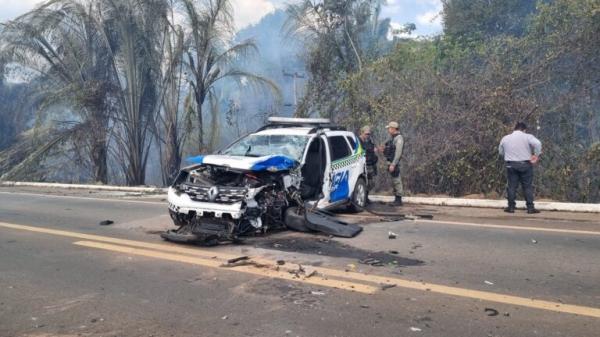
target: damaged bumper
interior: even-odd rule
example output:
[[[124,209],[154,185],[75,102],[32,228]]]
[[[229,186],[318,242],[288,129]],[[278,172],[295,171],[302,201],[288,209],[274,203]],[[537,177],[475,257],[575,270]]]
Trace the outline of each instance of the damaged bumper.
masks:
[[[192,200],[192,198],[187,194],[179,191],[172,187],[170,187],[168,191],[168,195],[169,209],[173,212],[179,214],[190,214],[191,211],[197,216],[203,216],[208,215],[207,213],[216,218],[228,217],[232,219],[240,219],[244,213],[243,204],[241,201],[236,203],[229,204],[205,202]]]

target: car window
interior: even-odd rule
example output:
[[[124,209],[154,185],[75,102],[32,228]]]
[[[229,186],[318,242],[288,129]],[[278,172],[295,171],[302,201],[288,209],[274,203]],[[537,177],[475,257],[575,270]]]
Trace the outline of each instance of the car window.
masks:
[[[346,136],[346,138],[350,144],[351,148],[351,149],[355,149],[356,147],[356,142],[354,137],[350,136]]]
[[[223,155],[238,156],[259,157],[271,155],[283,155],[300,162],[309,137],[305,136],[279,135],[266,135],[252,134],[240,140],[223,151]]]
[[[331,136],[333,137],[328,137],[330,145],[331,153],[331,162],[350,156],[351,152],[347,142],[344,136]]]

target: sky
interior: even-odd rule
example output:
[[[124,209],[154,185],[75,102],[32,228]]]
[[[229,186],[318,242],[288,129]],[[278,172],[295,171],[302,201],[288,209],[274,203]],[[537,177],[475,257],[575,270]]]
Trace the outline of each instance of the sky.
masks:
[[[417,28],[415,35],[434,35],[442,32],[441,18],[439,14],[442,8],[441,0],[387,0],[387,4],[383,10],[382,17],[387,17],[391,18],[394,26],[399,27],[406,23],[412,23],[416,24]],[[236,27],[240,29],[259,22],[261,18],[277,9],[285,6],[291,0],[232,0],[235,11]],[[41,1],[38,0],[0,0],[0,22],[12,19],[22,14],[31,9]]]

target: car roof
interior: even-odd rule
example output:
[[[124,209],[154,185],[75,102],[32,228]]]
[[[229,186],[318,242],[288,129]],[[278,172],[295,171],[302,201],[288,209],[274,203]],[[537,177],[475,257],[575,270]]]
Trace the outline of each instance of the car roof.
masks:
[[[281,128],[265,129],[255,133],[255,134],[260,135],[290,135],[305,136],[310,134],[312,129],[314,128],[304,127],[287,127],[285,128]]]
[[[253,134],[260,135],[280,135],[303,136],[311,136],[316,134],[316,128],[306,127],[282,127],[280,128],[274,128],[261,130]],[[319,128],[323,131],[329,135],[335,134],[336,135],[353,135],[353,133],[349,131],[341,130],[331,130],[328,128]]]

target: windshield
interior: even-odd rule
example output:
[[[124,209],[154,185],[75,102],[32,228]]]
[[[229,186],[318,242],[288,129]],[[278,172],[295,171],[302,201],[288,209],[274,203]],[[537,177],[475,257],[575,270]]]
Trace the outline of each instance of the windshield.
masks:
[[[223,151],[223,155],[238,156],[259,157],[271,155],[283,155],[295,160],[301,162],[305,147],[309,138],[308,136],[286,135],[261,135],[253,134],[242,139]]]

